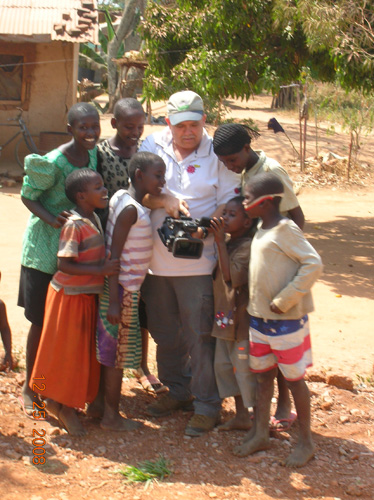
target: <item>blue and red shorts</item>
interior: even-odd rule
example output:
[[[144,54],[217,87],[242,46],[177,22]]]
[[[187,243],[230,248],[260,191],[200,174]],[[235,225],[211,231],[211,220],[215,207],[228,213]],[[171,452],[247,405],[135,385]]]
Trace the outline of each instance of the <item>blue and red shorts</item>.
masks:
[[[278,366],[286,380],[295,381],[302,379],[307,368],[312,365],[311,341],[310,336],[308,316],[306,315],[298,320],[265,320],[261,318],[251,317],[250,326],[250,370],[256,373],[266,372]]]

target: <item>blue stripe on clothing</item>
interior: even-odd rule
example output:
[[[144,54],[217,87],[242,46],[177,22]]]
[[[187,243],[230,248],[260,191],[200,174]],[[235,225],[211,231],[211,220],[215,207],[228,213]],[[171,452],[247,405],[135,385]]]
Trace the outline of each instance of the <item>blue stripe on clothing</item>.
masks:
[[[282,320],[284,319],[276,320],[265,320],[261,318],[251,317],[250,322],[250,326],[258,331],[263,334],[271,337],[275,337],[279,335],[283,335],[292,334],[301,329],[308,319],[307,314],[303,318],[296,320]]]

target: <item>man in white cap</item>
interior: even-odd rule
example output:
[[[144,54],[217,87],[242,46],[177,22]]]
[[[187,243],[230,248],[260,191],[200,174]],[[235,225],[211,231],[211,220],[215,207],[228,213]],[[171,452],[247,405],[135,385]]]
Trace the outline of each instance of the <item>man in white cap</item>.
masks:
[[[161,381],[169,388],[169,392],[147,408],[147,413],[157,418],[179,409],[194,410],[194,415],[188,422],[185,433],[190,436],[199,436],[211,430],[218,422],[221,404],[215,380],[213,364],[214,358],[214,340],[211,336],[214,316],[212,281],[212,272],[216,263],[213,235],[208,235],[204,242],[203,255],[198,259],[175,258],[163,244],[157,232],[166,216],[165,208],[159,208],[162,196],[153,202],[151,216],[154,242],[152,263],[141,292],[146,304],[149,330],[157,345],[158,374]],[[219,216],[224,204],[238,193],[240,179],[238,175],[226,169],[213,152],[212,141],[204,127],[206,117],[201,97],[192,91],[182,91],[172,95],[167,103],[168,127],[146,138],[139,150],[154,152],[161,157],[166,165],[165,184],[163,191],[166,199],[174,197],[187,203],[191,218]]]

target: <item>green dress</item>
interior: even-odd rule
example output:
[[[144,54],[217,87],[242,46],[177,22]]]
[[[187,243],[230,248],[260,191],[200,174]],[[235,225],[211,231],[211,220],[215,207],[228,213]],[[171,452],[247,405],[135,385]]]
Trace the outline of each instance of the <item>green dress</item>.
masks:
[[[21,191],[21,195],[29,200],[38,201],[52,214],[56,216],[63,211],[72,209],[75,205],[65,196],[65,179],[72,171],[76,169],[59,150],[55,149],[43,156],[35,154],[28,155],[25,159],[25,175]],[[57,269],[57,257],[58,245],[61,228],[55,229],[33,214],[31,214],[24,234],[21,264],[26,267],[33,268],[48,274],[54,274]],[[96,147],[89,151],[89,162],[87,167],[96,170],[97,164],[97,152]]]

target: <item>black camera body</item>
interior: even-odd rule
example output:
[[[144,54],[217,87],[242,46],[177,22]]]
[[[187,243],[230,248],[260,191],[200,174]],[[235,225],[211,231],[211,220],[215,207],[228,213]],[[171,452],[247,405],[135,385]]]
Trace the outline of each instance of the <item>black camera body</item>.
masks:
[[[190,235],[197,231],[198,227],[210,227],[210,218],[204,217],[200,219],[195,219],[181,215],[180,218],[176,219],[169,216],[165,218],[161,227],[157,230],[161,240],[167,248],[169,252],[172,252],[173,256],[177,258],[198,259],[201,257],[204,245],[202,239],[194,238]]]

